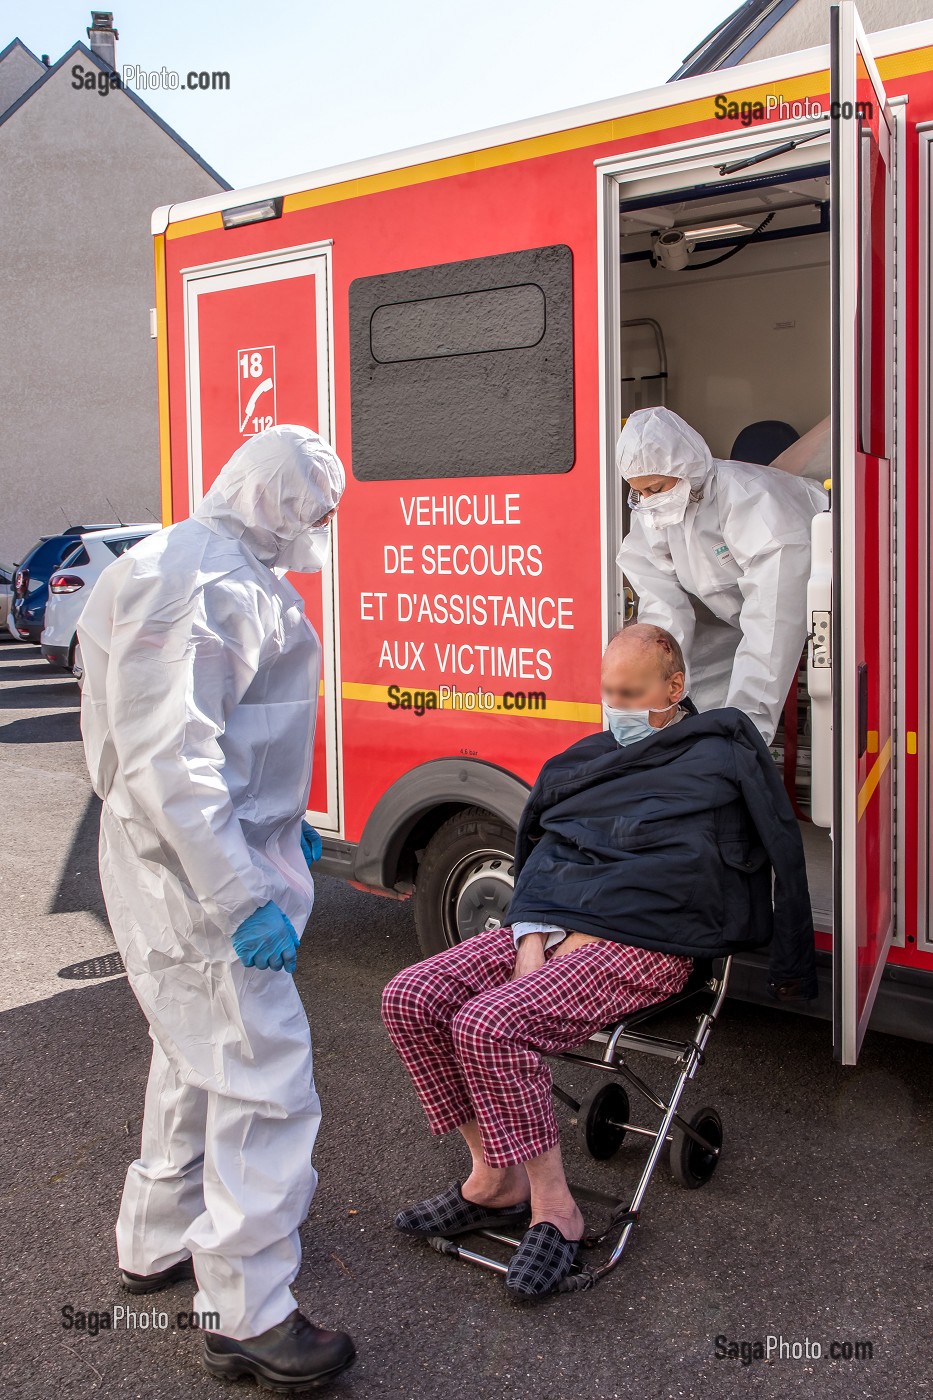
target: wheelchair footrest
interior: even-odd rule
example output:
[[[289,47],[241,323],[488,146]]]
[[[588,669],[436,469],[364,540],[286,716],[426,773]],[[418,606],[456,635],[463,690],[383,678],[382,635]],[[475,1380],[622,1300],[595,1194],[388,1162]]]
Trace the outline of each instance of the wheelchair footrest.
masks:
[[[452,1240],[448,1238],[440,1236],[428,1236],[428,1243],[439,1253],[449,1255],[455,1257],[459,1257],[460,1251],[458,1245]]]
[[[598,1280],[596,1275],[588,1268],[583,1268],[578,1272],[572,1273],[561,1280],[557,1287],[556,1292],[565,1293],[590,1290],[595,1286]]]
[[[602,1243],[613,1230],[620,1229],[629,1223],[635,1224],[639,1217],[639,1212],[628,1209],[619,1209],[613,1213],[605,1227],[600,1231],[589,1231],[584,1234],[582,1241],[585,1248],[592,1248]]]

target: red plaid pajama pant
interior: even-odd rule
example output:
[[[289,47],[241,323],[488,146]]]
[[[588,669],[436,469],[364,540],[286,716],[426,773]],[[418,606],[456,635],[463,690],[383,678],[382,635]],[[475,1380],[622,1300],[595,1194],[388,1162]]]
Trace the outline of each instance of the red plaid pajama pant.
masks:
[[[633,1010],[664,999],[682,989],[692,968],[692,960],[600,939],[558,956],[550,948],[543,967],[511,981],[516,955],[510,926],[487,931],[399,972],[385,988],[382,1001],[383,1023],[413,1082],[434,1135],[444,1134],[476,1118],[488,1166],[503,1167],[532,1159],[558,1144],[559,1132],[553,1109],[549,1067],[534,1047],[552,1054],[581,1045],[593,1032]]]

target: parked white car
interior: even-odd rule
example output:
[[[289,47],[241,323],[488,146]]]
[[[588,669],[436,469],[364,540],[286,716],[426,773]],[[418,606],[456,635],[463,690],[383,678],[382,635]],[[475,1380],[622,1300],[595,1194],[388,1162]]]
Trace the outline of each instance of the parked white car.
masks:
[[[104,569],[123,553],[146,536],[160,529],[160,524],[148,523],[128,524],[82,534],[50,579],[44,626],[41,636],[41,652],[51,665],[72,671],[80,683],[83,673],[77,636],[77,623],[91,588]]]

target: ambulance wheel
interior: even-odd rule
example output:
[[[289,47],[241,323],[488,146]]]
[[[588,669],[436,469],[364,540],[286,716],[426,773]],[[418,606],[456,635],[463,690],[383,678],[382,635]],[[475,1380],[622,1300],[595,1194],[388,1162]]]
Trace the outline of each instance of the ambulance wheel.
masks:
[[[694,1141],[675,1123],[672,1131],[669,1152],[669,1162],[674,1181],[688,1189],[696,1189],[707,1183],[718,1165],[719,1155],[704,1148]],[[716,1148],[721,1148],[723,1139],[722,1121],[715,1109],[707,1107],[696,1111],[688,1120],[691,1126]]]
[[[624,1140],[630,1112],[630,1102],[626,1091],[620,1083],[599,1084],[585,1096],[580,1105],[577,1117],[577,1130],[583,1146],[590,1156],[598,1160],[606,1160],[616,1153]]]
[[[515,829],[483,808],[468,808],[448,820],[435,833],[426,846],[417,872],[413,902],[416,931],[421,949],[427,956],[449,948],[469,937],[503,925],[513,891]]]

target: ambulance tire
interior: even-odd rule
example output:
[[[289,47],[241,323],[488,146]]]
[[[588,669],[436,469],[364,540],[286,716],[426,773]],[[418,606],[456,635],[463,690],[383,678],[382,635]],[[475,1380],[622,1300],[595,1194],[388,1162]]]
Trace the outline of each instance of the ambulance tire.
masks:
[[[465,938],[505,923],[505,912],[512,895],[515,835],[514,827],[482,808],[467,808],[443,823],[427,844],[417,872],[413,902],[416,931],[422,952],[428,956],[456,945]]]

